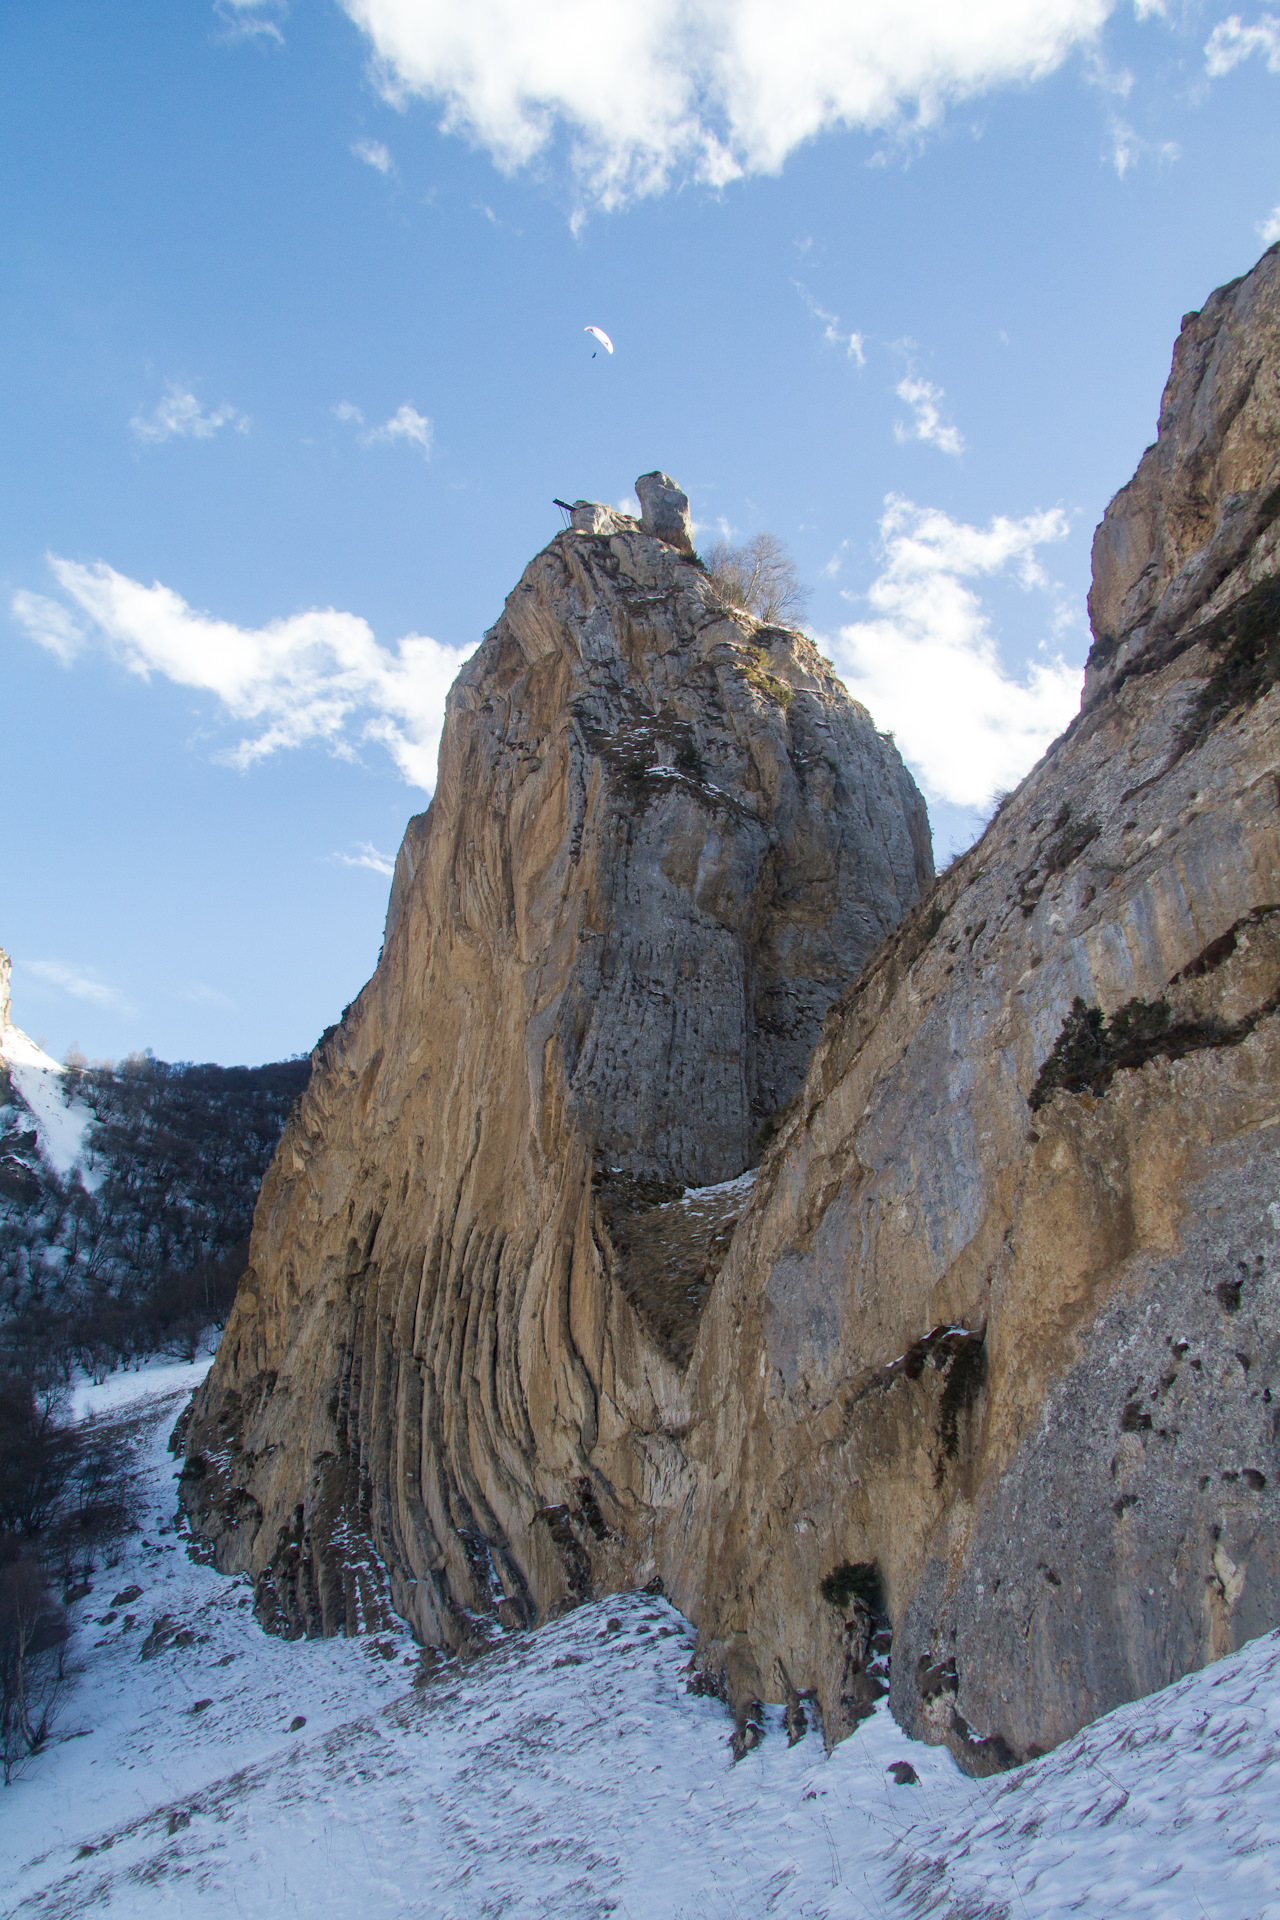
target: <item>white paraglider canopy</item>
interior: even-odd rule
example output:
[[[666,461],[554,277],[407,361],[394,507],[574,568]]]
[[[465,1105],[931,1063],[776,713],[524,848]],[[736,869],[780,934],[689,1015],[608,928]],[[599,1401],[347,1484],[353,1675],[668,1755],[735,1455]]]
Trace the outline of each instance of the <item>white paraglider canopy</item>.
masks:
[[[588,325],[583,330],[593,336],[608,353],[612,355],[614,351],[613,343],[607,333],[602,329],[593,325]]]

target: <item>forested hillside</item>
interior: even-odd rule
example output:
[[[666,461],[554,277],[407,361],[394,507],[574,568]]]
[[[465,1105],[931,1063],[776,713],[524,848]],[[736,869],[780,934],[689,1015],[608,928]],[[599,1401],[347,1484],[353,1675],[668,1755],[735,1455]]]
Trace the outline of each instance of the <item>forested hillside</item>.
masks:
[[[243,1267],[256,1195],[291,1105],[307,1082],[311,1065],[306,1057],[252,1068],[165,1062],[144,1053],[115,1066],[69,1065],[63,1077],[63,1098],[85,1118],[79,1161],[61,1178],[42,1152],[36,1122],[9,1075],[0,1080],[0,1365],[29,1379],[66,1379],[77,1365],[96,1375],[156,1351],[190,1356],[209,1327],[221,1324]]]

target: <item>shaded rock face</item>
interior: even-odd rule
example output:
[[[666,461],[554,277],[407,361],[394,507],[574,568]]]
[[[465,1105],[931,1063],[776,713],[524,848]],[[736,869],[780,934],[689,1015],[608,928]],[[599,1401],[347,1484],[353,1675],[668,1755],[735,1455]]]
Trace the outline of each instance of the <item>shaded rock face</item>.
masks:
[[[1095,545],[1094,646],[1085,711],[880,952],[828,1022],[801,1097],[763,1166],[699,1326],[681,1454],[694,1489],[664,1534],[659,1555],[673,1596],[700,1621],[702,1656],[736,1700],[816,1689],[830,1736],[858,1717],[868,1677],[847,1603],[823,1597],[840,1568],[875,1567],[894,1628],[891,1701],[901,1723],[981,1772],[1051,1746],[1106,1709],[1168,1682],[1280,1622],[1280,698],[1280,247],[1183,325],[1154,447],[1105,517]]]
[[[190,1428],[183,1498],[222,1567],[255,1574],[260,1617],[286,1633],[350,1630],[364,1606],[359,1542],[371,1534],[388,1566],[395,1601],[425,1640],[461,1647],[492,1626],[528,1623],[589,1591],[653,1573],[653,1525],[678,1476],[683,1371],[698,1313],[746,1195],[699,1202],[676,1237],[682,1262],[675,1303],[654,1249],[672,1238],[659,1217],[685,1190],[734,1181],[756,1158],[756,1142],[801,1083],[828,1008],[932,877],[925,808],[899,757],[805,638],[723,612],[687,545],[687,503],[664,475],[641,483],[651,530],[608,509],[584,513],[536,559],[450,695],[433,806],[410,824],[398,860],[379,971],[318,1051],[314,1075],[262,1188],[248,1272]]]

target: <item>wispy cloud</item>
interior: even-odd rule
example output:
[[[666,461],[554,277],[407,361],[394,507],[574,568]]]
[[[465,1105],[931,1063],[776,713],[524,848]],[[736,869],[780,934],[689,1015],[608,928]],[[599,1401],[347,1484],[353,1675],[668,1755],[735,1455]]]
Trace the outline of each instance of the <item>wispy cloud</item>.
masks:
[[[1107,157],[1119,179],[1123,179],[1143,157],[1154,156],[1160,164],[1172,164],[1181,158],[1181,149],[1177,142],[1170,140],[1156,142],[1139,135],[1131,125],[1114,114],[1109,120],[1107,133],[1108,147]]]
[[[84,628],[63,603],[26,590],[17,590],[11,598],[11,611],[30,636],[58,658],[64,666],[69,666],[80,651],[85,638]]]
[[[219,990],[198,981],[180,990],[180,997],[194,1004],[214,1009],[230,1011],[235,1009],[235,1001]]]
[[[1123,179],[1137,159],[1141,145],[1139,138],[1128,124],[1118,119],[1113,119],[1109,128],[1111,163],[1118,177]]]
[[[387,146],[379,141],[366,138],[353,143],[351,150],[352,154],[384,176],[393,170],[394,162]]]
[[[1280,204],[1270,214],[1257,224],[1257,231],[1264,244],[1269,246],[1280,239]]]
[[[221,37],[227,40],[264,39],[283,45],[284,38],[280,23],[286,18],[289,10],[288,0],[214,0],[214,12],[226,29]]]
[[[396,103],[418,95],[441,107],[443,128],[481,145],[506,172],[536,162],[564,139],[584,202],[608,208],[690,177],[718,187],[741,175],[776,173],[797,148],[829,129],[893,130],[937,125],[949,104],[1049,75],[1074,49],[1094,44],[1116,0],[871,0],[855,7],[837,0],[796,0],[784,11],[755,0],[650,0],[645,6],[582,6],[581,0],[488,0],[484,7],[408,4],[406,0],[341,0],[373,45],[381,90]]]
[[[33,639],[67,661],[93,644],[145,681],[154,673],[214,695],[230,718],[249,727],[245,737],[218,758],[242,769],[276,752],[318,742],[341,758],[354,759],[362,743],[382,744],[408,783],[432,789],[446,691],[471,649],[448,647],[424,635],[408,634],[389,648],[380,645],[363,618],[331,609],[318,609],[278,619],[259,629],[240,627],[196,610],[159,582],[147,587],[100,562],[87,566],[50,555],[48,564],[70,608],[65,629],[52,620],[44,596],[15,594],[11,610]]]
[[[840,318],[820,305],[801,282],[794,280],[793,285],[811,315],[823,324],[823,338],[827,343],[840,349],[861,368],[866,364],[865,337],[861,332],[842,330]]]
[[[149,415],[137,415],[128,423],[138,440],[155,444],[175,437],[205,440],[213,438],[227,424],[240,433],[248,433],[251,423],[249,418],[234,407],[226,403],[207,413],[192,391],[176,383],[170,383],[164,397]]]
[[[425,458],[430,459],[433,443],[433,424],[429,417],[419,413],[411,403],[405,401],[386,422],[359,433],[360,443],[367,447],[401,442],[417,448]],[[364,427],[365,416],[362,410],[352,402],[345,400],[332,407],[333,416],[343,423]]]
[[[847,538],[842,540],[839,546],[819,570],[821,577],[830,580],[837,578],[842,569],[849,542]]]
[[[879,726],[891,730],[929,798],[969,808],[983,807],[997,791],[1016,785],[1078,709],[1082,672],[1057,658],[1031,664],[1019,679],[1001,665],[986,609],[970,582],[981,577],[1010,576],[1026,590],[1054,592],[1037,559],[1037,549],[1066,535],[1067,517],[1056,509],[1016,519],[998,517],[983,529],[953,520],[947,514],[889,495],[880,525],[882,569],[866,596],[872,617],[841,629],[831,652],[853,694],[867,705]]]
[[[430,457],[433,441],[433,426],[431,420],[417,411],[412,404],[405,402],[398,409],[395,414],[379,427],[371,429],[364,437],[366,444],[403,442],[418,449],[426,459]]]
[[[94,970],[81,968],[55,960],[34,960],[25,963],[26,970],[70,996],[97,1006],[127,1013],[133,1011],[124,996],[116,989],[105,983]]]
[[[335,852],[331,857],[338,863],[348,867],[368,869],[378,874],[389,877],[394,873],[394,856],[380,852],[372,843],[368,841],[357,843],[357,853]]]
[[[1239,14],[1233,14],[1215,26],[1204,49],[1206,70],[1210,77],[1221,77],[1255,54],[1262,56],[1269,71],[1280,73],[1280,18],[1265,13],[1253,24],[1245,26]]]
[[[963,452],[964,440],[956,427],[943,423],[941,408],[945,395],[942,389],[912,374],[907,374],[895,388],[896,396],[912,409],[911,422],[895,422],[894,435],[900,443],[916,440],[936,447],[942,452],[956,456]]]

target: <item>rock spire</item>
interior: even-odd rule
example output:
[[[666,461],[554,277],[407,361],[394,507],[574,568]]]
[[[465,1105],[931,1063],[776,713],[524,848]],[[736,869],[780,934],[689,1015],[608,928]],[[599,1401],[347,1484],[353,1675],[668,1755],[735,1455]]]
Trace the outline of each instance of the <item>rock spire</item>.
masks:
[[[192,1427],[185,1495],[225,1567],[254,1571],[262,1616],[289,1631],[330,1631],[353,1623],[363,1603],[348,1544],[368,1529],[392,1574],[394,1601],[427,1640],[462,1645],[485,1617],[529,1623],[594,1584],[649,1578],[656,1569],[648,1517],[699,1309],[746,1188],[668,1216],[684,1191],[738,1181],[801,1083],[828,1009],[932,877],[926,810],[898,755],[806,638],[723,608],[689,545],[687,499],[664,474],[638,481],[643,521],[579,502],[573,524],[534,560],[449,696],[436,795],[400,847],[379,971],[319,1050],[314,1075],[262,1190],[249,1269]],[[674,1235],[682,1251],[673,1263],[656,1249]]]

